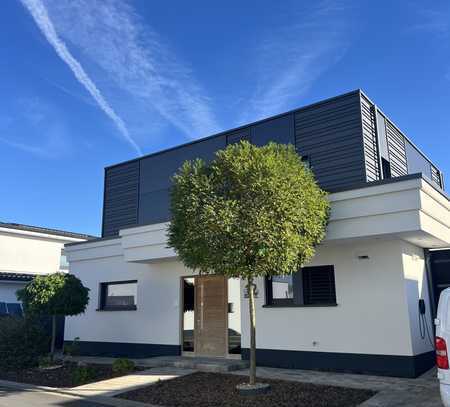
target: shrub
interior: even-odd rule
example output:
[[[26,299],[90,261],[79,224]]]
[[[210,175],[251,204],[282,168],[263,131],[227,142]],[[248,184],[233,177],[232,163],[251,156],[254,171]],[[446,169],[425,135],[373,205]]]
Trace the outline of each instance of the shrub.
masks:
[[[23,318],[8,316],[0,317],[0,369],[8,370],[28,368],[38,366],[40,358],[48,353],[50,337],[45,332],[38,324],[38,322],[29,318]]]
[[[75,276],[67,273],[53,273],[47,275],[37,276],[24,287],[16,292],[17,298],[22,302],[27,315],[51,316],[52,322],[52,336],[50,353],[52,358],[54,357],[56,336],[56,325],[58,316],[69,316],[78,315],[84,312],[89,300],[89,289],[83,286],[82,282]]]
[[[128,373],[134,371],[135,367],[135,363],[132,361],[128,359],[124,358],[119,358],[114,361],[112,367],[113,372],[119,374],[123,374]]]
[[[45,355],[38,358],[38,366],[41,368],[45,368],[53,365],[53,361],[52,361],[50,356],[49,355]]]
[[[74,386],[80,385],[86,383],[95,379],[96,377],[96,371],[94,367],[90,366],[76,366],[72,372],[72,382]]]
[[[76,356],[80,354],[80,346],[79,342],[80,338],[79,337],[75,337],[72,342],[72,343],[69,344],[69,343],[64,344],[64,354],[71,356]]]

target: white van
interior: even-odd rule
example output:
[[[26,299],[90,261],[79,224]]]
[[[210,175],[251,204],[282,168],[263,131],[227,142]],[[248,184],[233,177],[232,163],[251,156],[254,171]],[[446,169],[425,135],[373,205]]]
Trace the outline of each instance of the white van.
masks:
[[[438,305],[437,316],[435,320],[436,330],[435,346],[436,348],[436,361],[438,369],[438,378],[440,382],[440,390],[442,401],[445,407],[450,407],[450,375],[449,362],[447,350],[447,346],[450,345],[450,287],[441,292]]]

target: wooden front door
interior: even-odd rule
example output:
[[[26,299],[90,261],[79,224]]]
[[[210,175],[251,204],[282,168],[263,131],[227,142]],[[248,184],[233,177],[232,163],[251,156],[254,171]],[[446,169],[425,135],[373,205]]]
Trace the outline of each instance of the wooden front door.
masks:
[[[195,354],[200,356],[225,357],[227,352],[227,279],[222,276],[199,276],[195,278],[195,344]]]

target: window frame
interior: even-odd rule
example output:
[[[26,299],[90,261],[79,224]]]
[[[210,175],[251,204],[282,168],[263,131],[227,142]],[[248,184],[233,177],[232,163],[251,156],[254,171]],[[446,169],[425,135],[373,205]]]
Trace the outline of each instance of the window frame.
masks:
[[[292,298],[273,298],[273,292],[272,277],[266,277],[265,285],[266,291],[266,305],[274,306],[283,307],[295,306],[294,297]],[[293,278],[293,282],[292,280],[293,289],[295,292],[294,283],[294,275]]]
[[[271,277],[265,277],[265,304],[263,307],[271,308],[294,307],[328,307],[337,306],[335,271],[334,265],[321,265],[319,266],[314,266],[304,267],[300,269],[295,273],[293,273],[293,290],[294,294],[293,298],[285,299],[281,299],[273,298],[273,290]],[[305,302],[306,298],[311,294],[305,293],[305,286],[303,269],[308,269],[319,268],[321,267],[331,268],[333,274],[334,290],[334,296],[335,300],[334,302],[310,303]]]
[[[59,268],[61,270],[66,271],[70,269],[70,265],[67,259],[67,256],[63,247],[61,250]],[[62,260],[63,258],[65,259],[65,263],[63,264]]]
[[[114,281],[100,282],[99,285],[98,307],[97,311],[133,311],[137,310],[137,286],[138,280],[124,280],[120,281]],[[107,293],[108,286],[113,285],[123,285],[126,284],[136,284],[136,295],[134,299],[136,304],[132,305],[120,305],[116,306],[106,305]]]

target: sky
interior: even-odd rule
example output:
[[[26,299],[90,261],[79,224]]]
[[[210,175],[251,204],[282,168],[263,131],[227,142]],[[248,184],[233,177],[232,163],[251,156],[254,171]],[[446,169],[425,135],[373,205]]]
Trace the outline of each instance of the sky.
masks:
[[[22,223],[100,235],[104,167],[209,135],[343,93],[360,88],[450,177],[450,3],[446,1],[319,1],[287,0],[278,2],[261,0],[214,2],[204,0],[163,2],[142,0],[3,0],[0,17],[0,221]]]

